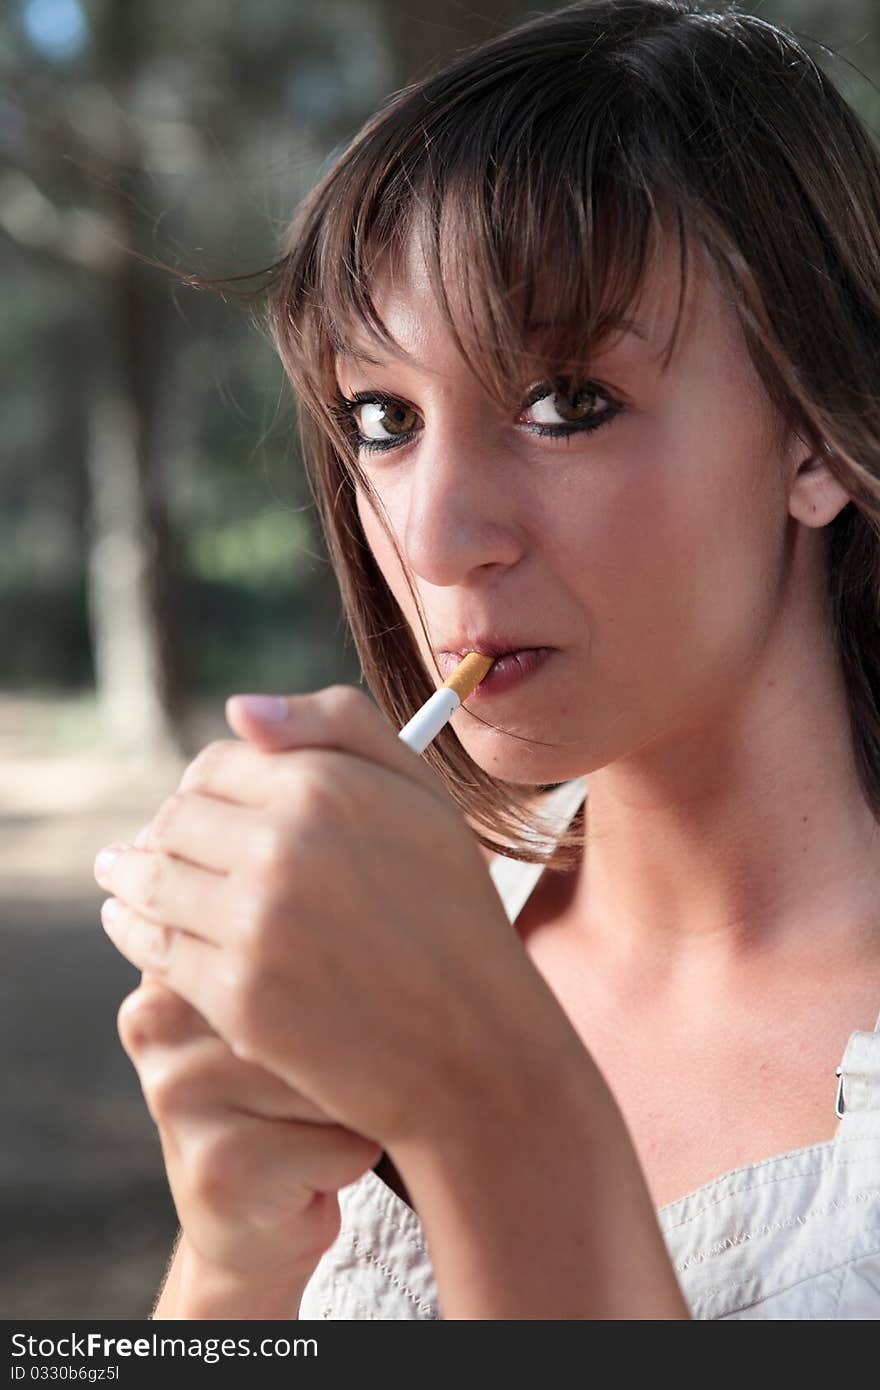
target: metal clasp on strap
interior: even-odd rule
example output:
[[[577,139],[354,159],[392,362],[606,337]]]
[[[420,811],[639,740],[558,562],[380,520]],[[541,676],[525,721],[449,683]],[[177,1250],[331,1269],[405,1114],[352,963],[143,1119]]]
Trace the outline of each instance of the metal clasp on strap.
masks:
[[[844,1114],[843,1093],[843,1070],[841,1066],[838,1066],[835,1071],[836,1076],[839,1078],[835,1106],[835,1113],[838,1118],[842,1118]]]

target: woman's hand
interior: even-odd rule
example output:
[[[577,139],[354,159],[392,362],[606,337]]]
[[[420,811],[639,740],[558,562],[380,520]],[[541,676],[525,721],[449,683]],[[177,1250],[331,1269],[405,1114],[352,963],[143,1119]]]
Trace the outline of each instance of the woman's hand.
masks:
[[[325,1250],[334,1242],[341,1223],[336,1190],[354,1181],[374,1165],[381,1153],[377,1145],[331,1123],[312,1104],[262,1068],[237,1058],[195,1009],[160,982],[147,976],[119,1007],[118,1028],[123,1047],[136,1068],[149,1111],[158,1127],[169,1184],[182,1230],[204,1267],[235,1278],[255,1290],[267,1280],[277,1294],[287,1288],[292,1298],[291,1316],[295,1316],[298,1298]]]
[[[365,693],[340,685],[288,700],[285,720],[263,727],[232,706],[227,717],[251,740],[213,742],[196,757],[154,819],[145,849],[125,849],[99,880],[121,908],[114,922],[102,913],[106,929],[120,952],[191,1004],[241,1059],[270,1071],[333,1120],[389,1149],[400,1139],[438,1135],[469,1088],[471,1101],[540,1037],[552,1010],[557,1037],[561,1009],[530,963],[504,911],[472,832],[435,774],[398,737]]]

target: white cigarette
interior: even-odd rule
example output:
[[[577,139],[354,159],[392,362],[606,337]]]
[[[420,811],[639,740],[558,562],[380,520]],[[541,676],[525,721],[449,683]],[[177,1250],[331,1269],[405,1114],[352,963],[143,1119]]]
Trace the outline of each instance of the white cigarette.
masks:
[[[418,754],[422,753],[486,675],[494,662],[494,658],[475,653],[468,653],[440,689],[435,691],[399,732],[399,738]]]

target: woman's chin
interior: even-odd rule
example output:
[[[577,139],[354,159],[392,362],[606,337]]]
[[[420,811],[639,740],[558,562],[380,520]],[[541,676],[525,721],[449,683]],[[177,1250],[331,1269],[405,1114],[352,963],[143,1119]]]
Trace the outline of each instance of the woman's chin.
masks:
[[[527,790],[563,783],[582,775],[583,759],[572,757],[569,749],[564,755],[528,742],[528,734],[518,734],[515,740],[506,735],[499,735],[490,739],[483,735],[470,734],[460,740],[468,755],[489,777]]]

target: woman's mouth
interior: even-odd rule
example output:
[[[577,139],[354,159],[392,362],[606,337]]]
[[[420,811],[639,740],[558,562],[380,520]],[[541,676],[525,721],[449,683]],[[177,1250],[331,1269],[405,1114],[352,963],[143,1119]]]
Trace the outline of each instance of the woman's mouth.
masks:
[[[517,687],[542,667],[557,649],[548,647],[517,650],[498,656],[487,674],[469,697],[467,704],[489,697],[507,693]],[[461,654],[443,652],[438,654],[438,662],[445,680],[461,661]]]

